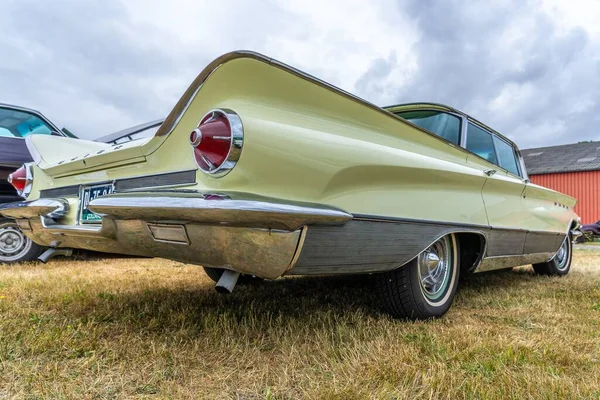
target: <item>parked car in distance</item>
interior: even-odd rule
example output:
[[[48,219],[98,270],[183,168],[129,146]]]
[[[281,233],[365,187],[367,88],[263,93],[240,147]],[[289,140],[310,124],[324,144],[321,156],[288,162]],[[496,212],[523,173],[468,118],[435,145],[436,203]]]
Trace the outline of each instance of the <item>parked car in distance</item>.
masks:
[[[18,201],[22,199],[20,193],[8,181],[9,174],[25,163],[33,161],[26,145],[24,138],[30,135],[51,135],[61,137],[77,138],[65,128],[60,129],[40,112],[29,108],[4,103],[0,103],[0,204]],[[22,233],[16,222],[12,219],[0,217],[0,264],[35,260],[45,249],[33,242]],[[100,142],[116,144],[145,137],[152,136],[164,120],[157,120],[130,128],[96,139]]]
[[[591,241],[595,238],[600,237],[600,220],[596,222],[591,224],[583,224],[580,229],[582,233],[583,234],[578,242]]]
[[[8,181],[9,174],[26,162],[33,161],[26,146],[24,138],[31,135],[53,135],[59,137],[66,137],[75,138],[75,136],[66,129],[60,129],[42,114],[38,111],[14,105],[0,103],[0,204],[21,200],[20,194]],[[43,248],[32,241],[22,233],[14,220],[0,217],[0,263],[27,261],[36,259],[41,253]]]
[[[220,291],[232,291],[241,273],[271,279],[291,275],[374,274],[381,301],[394,317],[425,319],[443,316],[452,304],[460,275],[529,264],[540,274],[563,276],[571,270],[572,240],[580,234],[574,198],[530,183],[517,145],[494,130],[457,109],[433,103],[404,104],[383,109],[272,59],[253,52],[235,52],[224,55],[207,66],[189,87],[153,137],[114,145],[85,141],[46,136],[33,136],[26,139],[36,161],[17,170],[12,176],[34,176],[26,201],[0,206],[0,214],[17,219],[29,237],[41,245],[145,256],[155,256],[205,266]]]

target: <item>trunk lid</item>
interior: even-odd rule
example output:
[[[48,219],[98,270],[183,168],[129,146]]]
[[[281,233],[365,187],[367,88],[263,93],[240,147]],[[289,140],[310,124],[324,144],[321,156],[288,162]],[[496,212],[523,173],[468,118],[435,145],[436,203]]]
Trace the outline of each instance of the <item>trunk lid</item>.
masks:
[[[27,146],[37,166],[51,177],[59,177],[79,174],[96,170],[143,162],[146,161],[146,156],[155,150],[162,143],[162,138],[148,138],[115,145],[86,140],[42,135],[36,135],[26,138]]]

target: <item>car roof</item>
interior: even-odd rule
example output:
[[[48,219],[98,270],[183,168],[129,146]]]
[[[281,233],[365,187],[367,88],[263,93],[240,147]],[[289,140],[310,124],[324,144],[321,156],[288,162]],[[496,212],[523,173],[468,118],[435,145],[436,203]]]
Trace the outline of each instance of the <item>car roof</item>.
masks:
[[[21,111],[31,112],[33,113],[40,114],[42,113],[38,111],[33,109],[20,106],[12,104],[0,102],[0,107],[6,107]]]
[[[454,113],[463,116],[468,120],[480,126],[502,138],[517,149],[520,147],[510,139],[500,133],[487,125],[476,119],[464,112],[450,106],[444,104],[432,102],[416,102],[414,103],[406,103],[382,107],[384,109],[393,113],[402,111],[403,109],[412,110],[420,108],[424,108],[431,109],[431,108]]]

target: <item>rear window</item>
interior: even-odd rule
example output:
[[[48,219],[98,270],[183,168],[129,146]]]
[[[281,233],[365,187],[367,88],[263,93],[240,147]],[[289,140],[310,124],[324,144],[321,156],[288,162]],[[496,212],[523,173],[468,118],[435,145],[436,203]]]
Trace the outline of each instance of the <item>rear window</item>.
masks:
[[[439,111],[425,110],[416,110],[414,111],[410,111],[400,112],[395,115],[397,115],[424,129],[453,143],[458,145],[460,137],[460,118],[450,114]]]

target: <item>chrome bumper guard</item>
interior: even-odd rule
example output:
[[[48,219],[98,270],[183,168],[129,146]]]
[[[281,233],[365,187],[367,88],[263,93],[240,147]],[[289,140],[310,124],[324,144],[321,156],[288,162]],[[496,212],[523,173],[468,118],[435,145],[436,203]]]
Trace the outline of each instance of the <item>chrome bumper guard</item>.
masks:
[[[0,215],[15,219],[27,219],[42,216],[54,219],[59,219],[65,217],[69,210],[69,203],[64,199],[40,199],[32,201],[25,201],[2,204],[0,204]]]
[[[180,190],[166,191],[124,192],[99,197],[90,202],[89,209],[103,216],[101,224],[65,225],[61,220],[69,213],[68,202],[64,199],[43,199],[0,205],[0,214],[16,219],[20,225],[30,227],[24,232],[38,244],[49,246],[78,248],[113,253],[165,258],[202,265],[225,268],[272,279],[279,277],[291,269],[299,257],[308,227],[312,225],[341,225],[350,220],[352,215],[341,210],[326,206],[275,199],[240,193],[209,193]]]

